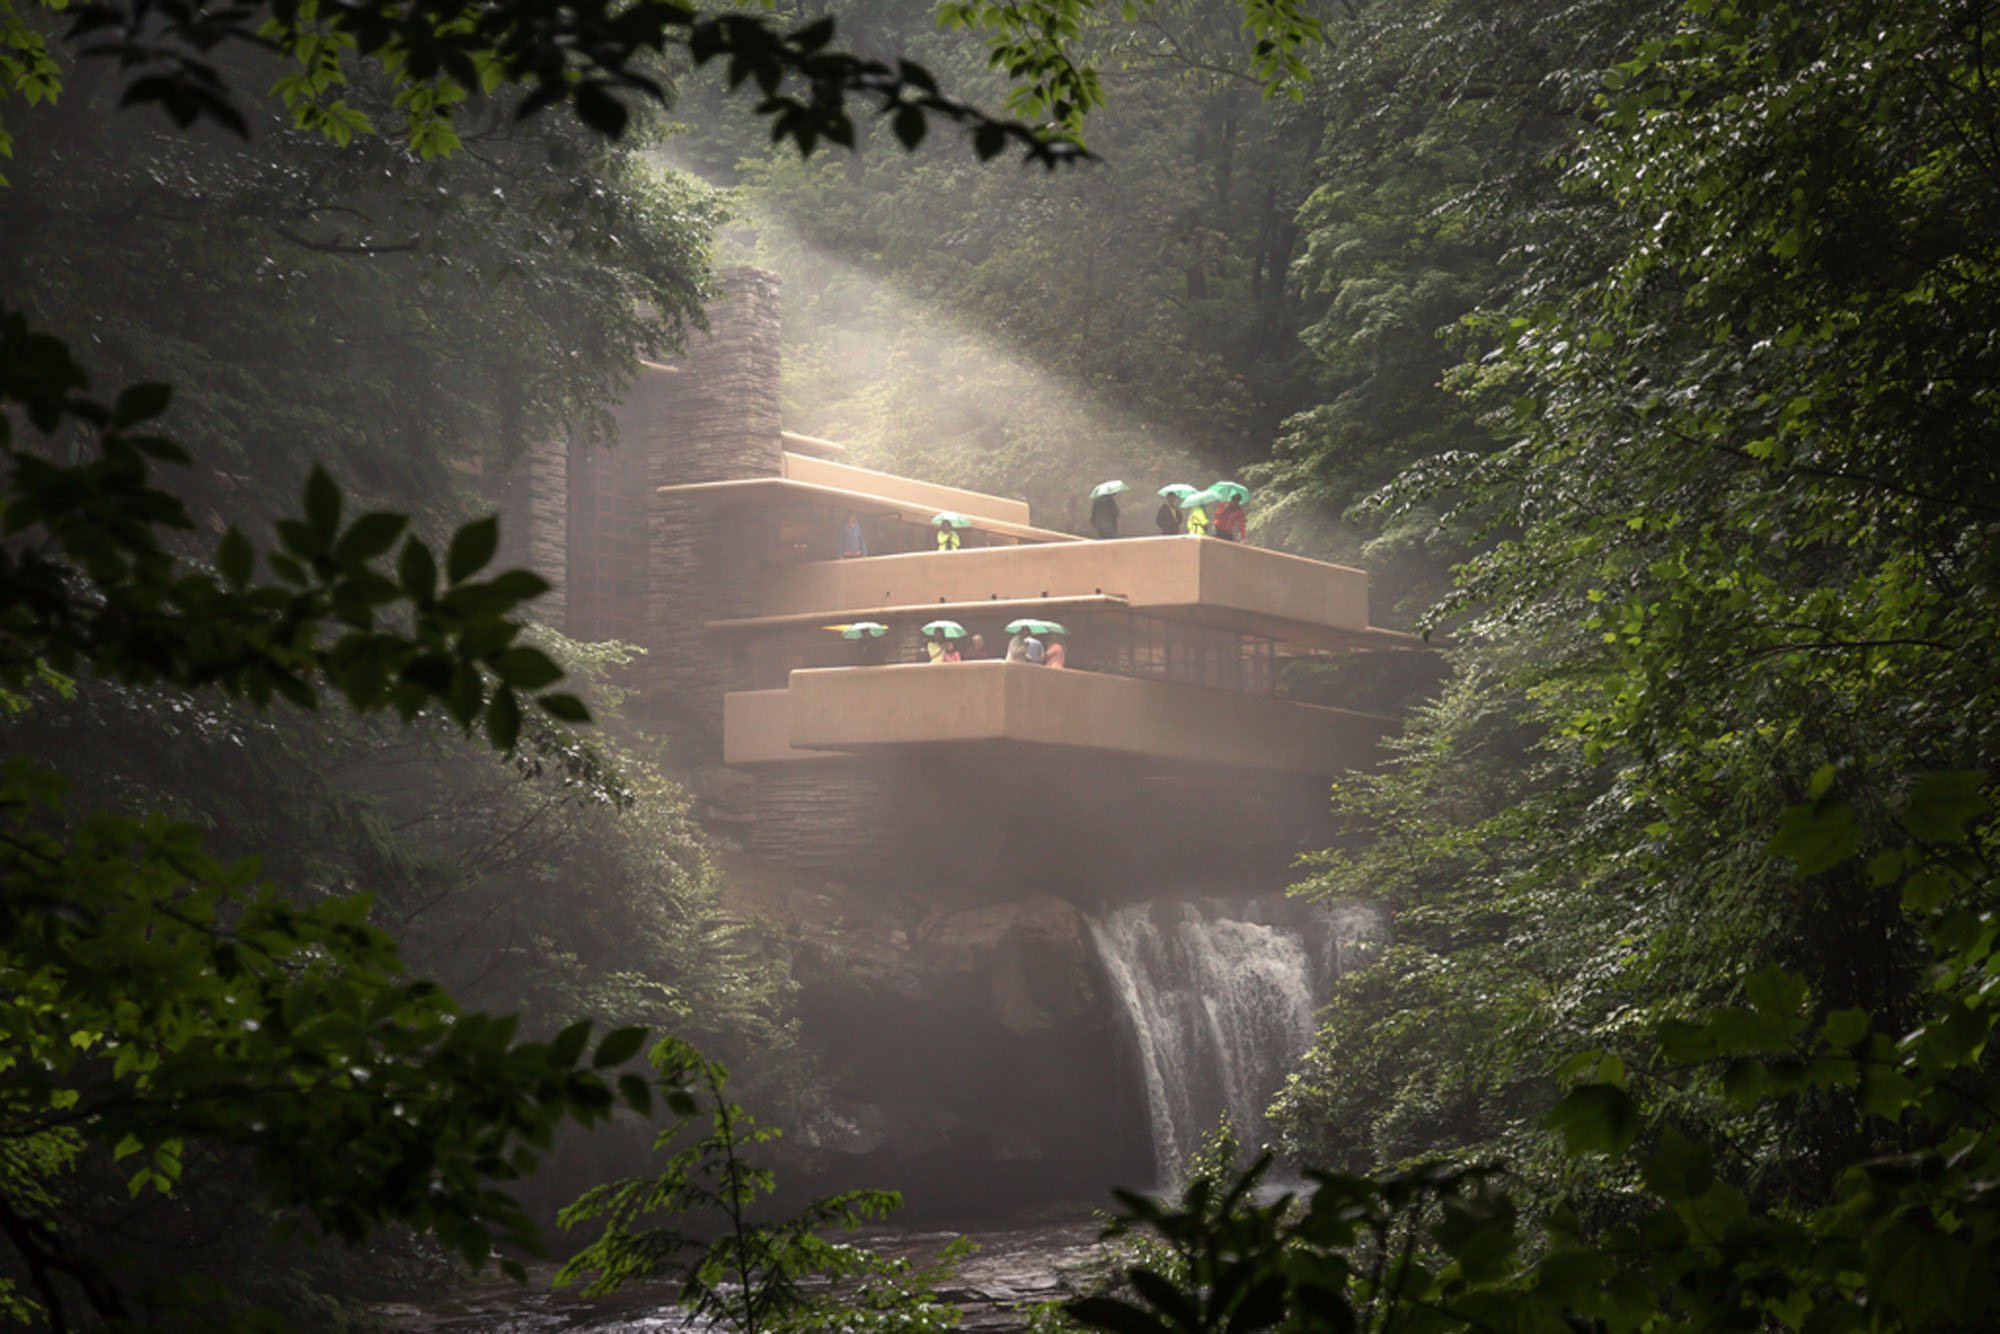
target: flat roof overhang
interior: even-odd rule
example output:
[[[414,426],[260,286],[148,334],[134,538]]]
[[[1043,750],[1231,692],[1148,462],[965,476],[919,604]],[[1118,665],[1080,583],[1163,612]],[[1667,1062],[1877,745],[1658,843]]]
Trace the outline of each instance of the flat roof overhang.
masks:
[[[1374,765],[1382,756],[1381,743],[1397,729],[1394,719],[1191,685],[995,661],[795,670],[783,691],[738,692],[725,700],[725,763],[748,764],[824,759],[829,753],[863,755],[916,747],[982,746],[1092,751],[1214,766],[1328,776]]]
[[[943,507],[930,501],[901,498],[783,477],[758,477],[709,482],[676,484],[656,488],[659,495],[702,499],[714,506],[771,508],[811,504],[851,510],[872,515],[891,514],[905,521],[926,524]],[[1025,543],[1075,543],[1087,540],[1076,535],[968,513],[972,529],[1012,538]]]

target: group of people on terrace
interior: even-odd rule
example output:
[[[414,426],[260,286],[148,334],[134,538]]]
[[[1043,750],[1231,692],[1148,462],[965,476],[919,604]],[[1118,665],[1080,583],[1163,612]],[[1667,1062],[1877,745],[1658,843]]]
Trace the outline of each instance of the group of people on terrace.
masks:
[[[1154,522],[1161,535],[1215,536],[1225,540],[1246,541],[1248,488],[1237,482],[1219,481],[1202,490],[1183,483],[1170,483],[1156,491],[1161,500]],[[1117,539],[1121,514],[1117,496],[1131,489],[1120,479],[1099,484],[1091,493],[1090,523],[1097,539]],[[953,511],[940,511],[931,518],[938,552],[961,550],[963,543],[962,530],[977,526],[974,519]],[[867,537],[858,513],[849,512],[840,533],[839,555],[843,560],[870,555]]]
[[[1011,637],[1003,656],[1006,662],[1061,668],[1066,667],[1065,627],[1056,622],[1034,618],[1021,618],[1009,623],[1006,628]],[[985,658],[985,641],[982,635],[968,632],[960,623],[950,620],[935,620],[921,627],[928,661],[934,664]]]
[[[1061,668],[1068,666],[1064,638],[1069,632],[1058,622],[1036,618],[1019,618],[1005,626],[1011,638],[1003,656],[1006,662]],[[986,658],[985,636],[968,631],[958,620],[933,620],[921,627],[926,662],[942,665]],[[845,639],[858,642],[862,665],[876,665],[882,662],[882,647],[878,642],[889,633],[889,627],[876,621],[859,621],[824,627]]]
[[[1233,541],[1246,541],[1248,488],[1232,481],[1219,481],[1202,490],[1183,483],[1171,483],[1157,490],[1161,501],[1154,521],[1161,535],[1210,535]],[[1104,482],[1092,490],[1091,525],[1098,539],[1117,539],[1120,514],[1116,496],[1131,489],[1121,480]]]

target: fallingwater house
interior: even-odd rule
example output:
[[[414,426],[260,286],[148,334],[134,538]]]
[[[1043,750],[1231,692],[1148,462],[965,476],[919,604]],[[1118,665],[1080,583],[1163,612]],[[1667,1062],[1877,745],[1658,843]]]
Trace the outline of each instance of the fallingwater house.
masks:
[[[1037,527],[1025,503],[852,466],[841,445],[786,432],[780,419],[778,283],[770,273],[739,268],[682,357],[643,369],[619,410],[616,448],[545,445],[496,488],[511,552],[556,582],[547,613],[577,639],[621,639],[646,650],[631,670],[636,721],[671,736],[672,762],[705,797],[704,824],[755,863],[822,903],[824,920],[797,929],[806,1034],[852,1080],[853,1101],[819,1142],[857,1157],[854,1177],[906,1188],[925,1177],[960,1204],[1080,1190],[1166,1172],[1223,1108],[1254,1121],[1310,1032],[1312,1010],[1354,932],[1280,902],[1250,909],[1246,897],[1281,889],[1297,851],[1327,844],[1328,781],[1374,762],[1392,719],[1285,699],[1286,666],[1295,659],[1410,649],[1410,638],[1370,626],[1364,572],[1215,538],[1153,535],[1149,491],[1134,497],[1125,528],[1149,534],[1103,542]],[[1068,628],[1066,669],[1004,662],[1007,623],[1023,616],[1057,620]],[[987,660],[928,664],[918,626],[944,617],[984,637]],[[963,550],[937,551],[933,514],[964,514]],[[890,627],[881,640],[848,641],[829,629],[864,619]],[[841,531],[857,515],[869,555],[841,559]]]

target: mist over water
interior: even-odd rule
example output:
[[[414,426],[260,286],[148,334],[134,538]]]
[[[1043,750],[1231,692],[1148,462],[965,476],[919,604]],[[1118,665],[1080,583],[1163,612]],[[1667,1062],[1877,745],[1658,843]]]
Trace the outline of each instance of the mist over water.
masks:
[[[1288,1071],[1312,1043],[1315,1012],[1343,971],[1358,965],[1382,930],[1378,911],[1364,906],[1323,907],[1267,896],[1249,899],[1192,898],[1156,900],[1123,906],[1090,922],[1094,942],[1125,1016],[1138,1058],[1150,1117],[1157,1185],[1175,1189],[1185,1161],[1226,1114],[1246,1147],[1272,1137],[1264,1112]]]

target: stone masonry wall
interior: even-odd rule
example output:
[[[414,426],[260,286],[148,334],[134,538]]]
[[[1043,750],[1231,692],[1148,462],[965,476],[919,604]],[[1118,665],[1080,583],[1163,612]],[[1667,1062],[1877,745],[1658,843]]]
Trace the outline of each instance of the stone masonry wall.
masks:
[[[645,495],[648,559],[642,613],[647,654],[635,667],[636,709],[648,721],[677,723],[683,736],[708,752],[719,750],[722,695],[747,683],[733,650],[702,627],[709,619],[753,613],[763,554],[751,511],[732,509],[711,498],[659,496],[658,486],[776,476],[782,468],[778,282],[773,274],[741,267],[721,274],[725,296],[708,308],[709,333],[690,335],[687,352],[674,363],[676,374],[652,377],[648,397],[621,410],[621,433],[642,442],[650,471]]]

